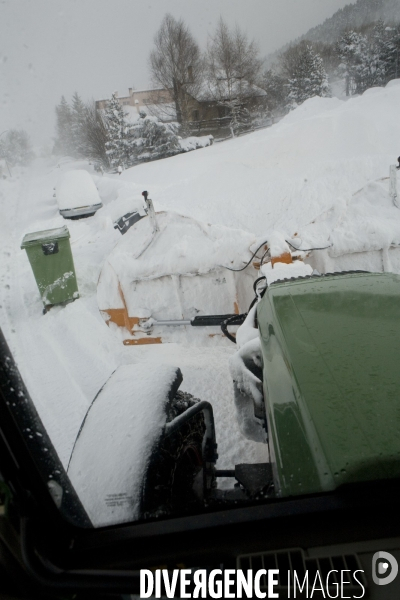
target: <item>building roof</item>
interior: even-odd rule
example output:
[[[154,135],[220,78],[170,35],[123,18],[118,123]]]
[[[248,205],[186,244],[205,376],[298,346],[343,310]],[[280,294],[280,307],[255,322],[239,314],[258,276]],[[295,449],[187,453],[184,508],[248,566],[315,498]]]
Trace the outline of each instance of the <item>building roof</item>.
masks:
[[[117,91],[115,91],[111,93],[109,97],[97,99],[96,102],[108,101],[111,99],[111,95],[116,93],[118,95],[116,96],[119,100],[123,99],[127,99],[130,98],[129,90],[127,95],[123,93],[121,94]],[[148,92],[164,92],[169,90],[164,90],[164,88],[149,88],[141,89],[137,90],[132,88],[132,94]]]
[[[225,100],[234,99],[239,96],[246,98],[266,96],[267,94],[263,89],[242,79],[233,80],[229,87],[227,79],[221,78],[215,81],[205,81],[200,84],[187,84],[185,87],[186,91],[193,97],[200,102],[205,101]]]

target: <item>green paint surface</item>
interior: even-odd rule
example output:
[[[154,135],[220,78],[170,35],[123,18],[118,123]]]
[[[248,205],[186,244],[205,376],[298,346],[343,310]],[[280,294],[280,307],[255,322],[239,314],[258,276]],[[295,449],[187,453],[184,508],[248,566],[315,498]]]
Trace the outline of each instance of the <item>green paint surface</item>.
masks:
[[[72,300],[78,297],[78,290],[73,259],[69,241],[69,232],[66,226],[60,228],[27,234],[22,241],[21,248],[25,248],[44,305],[52,305]],[[46,244],[57,244],[58,250],[55,254],[46,254],[44,249]]]
[[[264,386],[272,460],[282,496],[328,490],[344,483],[396,477],[400,476],[400,276],[392,274],[363,274],[359,273],[311,278],[272,284],[259,304],[258,315],[264,365]]]

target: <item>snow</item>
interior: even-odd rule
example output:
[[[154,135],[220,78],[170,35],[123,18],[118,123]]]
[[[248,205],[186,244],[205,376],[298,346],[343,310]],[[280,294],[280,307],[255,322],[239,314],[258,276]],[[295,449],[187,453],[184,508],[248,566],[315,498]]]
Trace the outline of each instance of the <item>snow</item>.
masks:
[[[268,238],[268,245],[271,258],[272,257],[279,257],[285,254],[290,253],[290,249],[285,239],[284,235],[279,232],[275,231],[270,234]]]
[[[246,344],[246,343],[255,338],[258,338],[258,329],[254,326],[257,307],[256,303],[249,311],[247,317],[243,323],[238,329],[236,333],[236,343],[238,348],[240,348]]]
[[[180,140],[179,143],[182,149],[186,152],[209,146],[213,143],[213,139],[214,139],[212,135],[208,135],[206,136],[200,136],[198,137],[194,136],[190,136],[186,138]]]
[[[168,398],[168,393],[176,377],[177,369],[168,365],[161,365],[156,368],[150,363],[141,363],[137,365],[122,365],[107,381],[97,397],[89,407],[72,452],[67,473],[94,526],[99,526],[133,520],[140,517],[141,484],[154,446],[157,442],[166,421],[165,404]]]
[[[265,277],[268,285],[276,281],[287,279],[307,276],[311,274],[313,270],[311,266],[299,260],[298,260],[290,264],[280,263],[276,263],[272,269],[271,262],[261,266],[260,270]]]
[[[400,213],[389,194],[389,167],[399,157],[400,123],[398,119],[400,80],[346,101],[335,98],[312,98],[271,127],[198,150],[133,167],[119,175],[96,176],[86,161],[39,159],[29,168],[13,168],[13,176],[0,179],[0,256],[0,323],[39,413],[65,467],[83,420],[96,394],[116,369],[126,364],[140,368],[143,361],[153,362],[155,386],[163,365],[180,366],[184,379],[181,388],[213,404],[219,452],[218,468],[230,468],[240,462],[261,462],[267,458],[266,445],[244,439],[236,422],[229,360],[237,347],[214,330],[191,327],[171,327],[170,343],[154,346],[123,346],[121,329],[105,325],[97,300],[97,283],[106,263],[114,261],[119,279],[129,286],[129,278],[139,277],[143,285],[143,316],[154,315],[155,307],[165,319],[179,308],[169,286],[163,286],[161,276],[185,273],[190,304],[214,307],[218,313],[217,295],[205,296],[201,277],[192,275],[217,266],[243,267],[259,243],[273,239],[276,232],[302,251],[309,270],[316,267],[321,273],[343,269],[389,270],[400,274]],[[43,316],[42,304],[26,253],[19,246],[26,233],[63,227],[64,223],[52,193],[62,174],[78,170],[86,171],[97,186],[103,206],[93,217],[68,223],[80,298],[71,304],[53,308]],[[160,225],[160,236],[152,239],[147,217],[138,222],[123,236],[112,227],[115,219],[132,210],[144,211],[142,190],[149,190]],[[252,282],[258,274],[251,265],[245,271],[234,274],[235,285],[253,297]],[[138,245],[152,241],[139,260],[135,260]],[[254,341],[248,329],[242,347]],[[263,272],[277,270],[263,265]]]
[[[247,365],[252,362],[261,368],[261,355],[260,338],[257,337],[250,340],[239,349],[230,359],[230,370],[234,383],[234,398],[239,428],[244,437],[257,443],[264,443],[267,439],[267,434],[263,426],[262,420],[256,417],[255,413],[257,408],[263,412],[262,404],[263,398],[262,383],[258,377],[249,369]]]
[[[249,249],[254,240],[254,236],[239,229],[230,229],[226,227],[202,222],[171,212],[162,212],[155,215],[160,230],[146,251],[142,260],[137,260],[153,236],[151,221],[147,219],[136,223],[125,235],[108,258],[108,261],[120,275],[120,280],[128,282],[174,274],[200,274],[207,273],[219,265],[226,265],[235,269],[242,267],[251,256]]]
[[[101,203],[97,189],[90,175],[84,170],[72,170],[64,174],[57,185],[56,192],[57,202],[60,210],[96,205]]]
[[[39,241],[44,240],[52,239],[69,238],[69,233],[67,228],[68,227],[64,226],[62,227],[43,231],[33,232],[24,236],[21,247],[25,247],[34,244]]]

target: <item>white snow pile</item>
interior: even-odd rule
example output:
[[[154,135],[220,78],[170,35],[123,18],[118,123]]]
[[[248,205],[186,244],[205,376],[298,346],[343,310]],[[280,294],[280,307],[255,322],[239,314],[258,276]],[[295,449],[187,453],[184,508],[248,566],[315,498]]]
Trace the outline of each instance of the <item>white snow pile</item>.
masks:
[[[123,365],[111,376],[89,408],[75,443],[67,471],[72,483],[94,526],[98,526],[134,520],[140,517],[139,509],[144,476],[153,447],[158,440],[166,421],[165,405],[170,388],[176,377],[176,368],[166,365],[161,365],[156,368],[151,364],[142,363],[138,365]]]
[[[302,277],[312,274],[313,268],[309,265],[299,260],[289,264],[277,262],[272,269],[271,263],[269,263],[262,265],[260,271],[265,276],[268,285],[276,281],[293,278]]]
[[[114,222],[124,215],[130,212],[137,212],[144,217],[145,213],[145,205],[142,197],[131,183],[118,180],[104,176],[97,176],[95,179],[97,187],[105,205],[100,211],[99,216],[109,217]]]
[[[332,244],[329,254],[334,257],[351,253],[378,250],[400,245],[400,228],[399,209],[394,206],[392,198],[388,195],[387,183],[371,182],[363,189],[355,193],[345,207],[330,235],[330,240]]]
[[[136,167],[123,173],[122,178],[150,190],[156,209],[172,209],[200,220],[235,228],[240,227],[257,235],[268,235],[274,230],[281,231],[290,238],[328,211],[339,209],[351,201],[353,194],[368,184],[388,176],[390,164],[394,163],[399,155],[400,125],[398,110],[400,103],[400,87],[395,81],[387,86],[345,101],[334,98],[311,98],[272,127],[191,153]],[[322,228],[319,232],[315,227],[312,237],[303,239],[312,246],[325,246],[331,231]],[[374,219],[379,211],[367,217]],[[382,180],[382,185],[386,188],[387,182]]]
[[[147,219],[138,222],[126,233],[107,259],[118,275],[121,283],[134,281],[140,279],[150,279],[175,274],[205,274],[219,266],[227,266],[234,269],[241,268],[251,258],[250,247],[254,241],[254,235],[239,229],[234,229],[202,222],[173,212],[160,212],[155,215],[160,232],[153,236],[151,220]]]
[[[262,361],[259,335],[253,339],[249,340],[233,355],[230,361],[230,370],[234,384],[234,400],[239,428],[243,435],[248,439],[258,443],[262,443],[267,441],[267,434],[263,425],[262,420],[256,417],[256,411],[263,415],[263,386],[262,382],[247,366],[253,363],[258,367],[262,368]]]
[[[186,152],[206,147],[212,145],[214,138],[211,134],[206,136],[188,136],[190,137],[180,139],[179,142],[180,146],[184,152]]]
[[[98,191],[90,174],[85,170],[71,170],[62,175],[56,189],[56,194],[58,205],[60,210],[97,205],[101,203]]]

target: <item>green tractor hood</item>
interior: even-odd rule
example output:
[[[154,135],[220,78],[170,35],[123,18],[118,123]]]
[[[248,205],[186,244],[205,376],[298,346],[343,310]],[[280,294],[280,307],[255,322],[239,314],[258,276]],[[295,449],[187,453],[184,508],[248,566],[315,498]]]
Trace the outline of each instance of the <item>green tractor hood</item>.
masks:
[[[278,495],[285,496],[326,491],[346,483],[400,477],[400,276],[392,274],[347,273],[273,283],[257,307],[263,359],[264,393],[269,433],[269,443]]]

